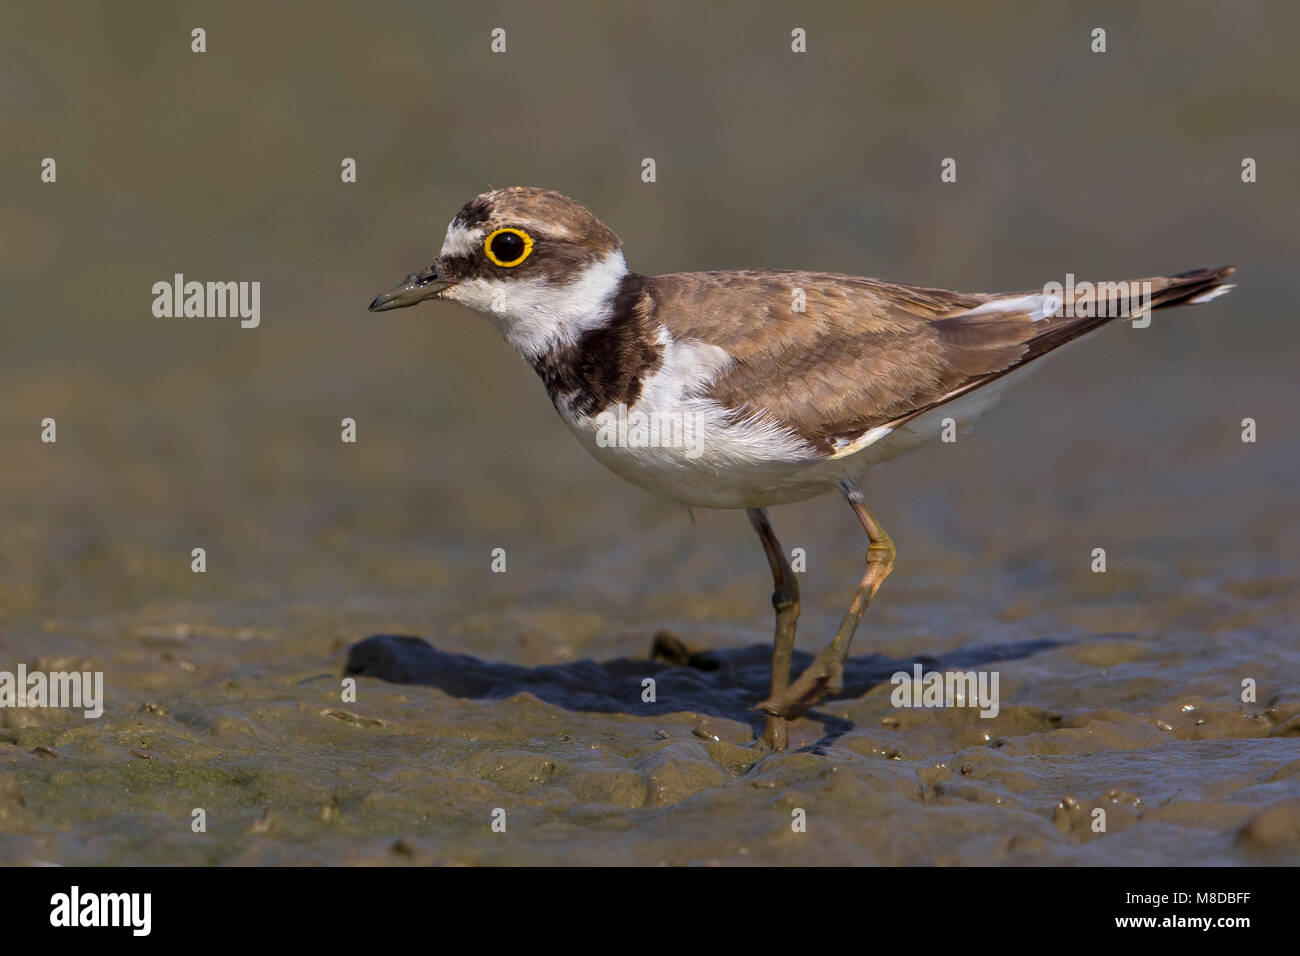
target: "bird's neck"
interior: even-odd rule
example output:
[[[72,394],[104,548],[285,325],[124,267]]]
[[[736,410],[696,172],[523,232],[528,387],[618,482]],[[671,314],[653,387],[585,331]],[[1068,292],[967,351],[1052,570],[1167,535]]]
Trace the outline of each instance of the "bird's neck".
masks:
[[[661,365],[664,348],[663,335],[653,317],[654,305],[646,277],[625,271],[611,295],[604,299],[597,315],[575,338],[554,342],[541,354],[530,360],[558,408],[579,416],[592,416],[614,405],[634,405],[640,394],[643,379]]]

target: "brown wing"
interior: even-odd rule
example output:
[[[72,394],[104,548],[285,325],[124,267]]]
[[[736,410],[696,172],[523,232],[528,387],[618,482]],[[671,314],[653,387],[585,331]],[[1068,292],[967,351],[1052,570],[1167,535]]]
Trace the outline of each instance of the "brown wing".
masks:
[[[722,347],[735,361],[708,388],[709,396],[741,414],[764,412],[828,453],[837,439],[851,441],[876,426],[898,423],[982,385],[1109,321],[1111,317],[1042,317],[1041,293],[966,294],[885,283],[876,280],[810,272],[717,272],[663,275],[649,279],[648,290],[655,303],[654,317],[676,338],[695,339]],[[1232,267],[1152,279],[1152,307],[1180,304],[1219,286]],[[797,289],[803,292],[804,311],[795,311]]]

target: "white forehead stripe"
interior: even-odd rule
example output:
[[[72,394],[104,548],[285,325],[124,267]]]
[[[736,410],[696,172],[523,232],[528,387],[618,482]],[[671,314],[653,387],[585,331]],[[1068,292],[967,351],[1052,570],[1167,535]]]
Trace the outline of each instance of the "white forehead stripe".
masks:
[[[483,229],[469,228],[457,224],[454,219],[449,225],[440,255],[445,256],[460,256],[473,254],[478,251],[485,235]]]

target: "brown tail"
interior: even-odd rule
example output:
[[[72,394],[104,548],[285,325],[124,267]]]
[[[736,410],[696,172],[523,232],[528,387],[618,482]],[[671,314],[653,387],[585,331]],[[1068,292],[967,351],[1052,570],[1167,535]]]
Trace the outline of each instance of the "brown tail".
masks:
[[[1236,270],[1236,264],[1212,269],[1195,269],[1168,277],[1158,277],[1138,281],[1151,283],[1151,307],[1155,309],[1195,303],[1199,301],[1208,301],[1230,291],[1236,285],[1223,282]]]
[[[1166,277],[1162,276],[1131,280],[1115,283],[1089,283],[1082,294],[1078,288],[1067,289],[1062,297],[1063,315],[1073,315],[1085,309],[1101,321],[1079,323],[1077,327],[1069,328],[1071,338],[1101,324],[1117,314],[1114,308],[1108,308],[1103,315],[1097,317],[1102,305],[1109,305],[1107,295],[1116,291],[1135,300],[1149,291],[1151,310],[1210,300],[1236,287],[1223,281],[1236,270],[1235,264],[1214,269],[1201,268]]]
[[[937,398],[916,407],[888,424],[896,427],[934,408],[995,380],[1119,317],[1132,318],[1143,312],[1129,312],[1131,302],[1151,297],[1136,308],[1150,310],[1208,301],[1235,288],[1224,280],[1236,270],[1235,264],[1214,269],[1196,269],[1171,276],[1095,284],[1079,293],[1078,287],[1061,290],[1047,315],[1043,315],[1045,290],[988,297],[979,307],[930,322],[947,349],[948,362],[969,369],[966,379]],[[1113,309],[1109,295],[1133,296]]]
[[[1066,290],[1059,303],[1058,318],[1039,329],[1036,322],[1031,325],[1032,335],[1025,342],[1026,350],[1022,361],[1032,360],[1117,318],[1134,318],[1144,306],[1138,305],[1130,312],[1130,303],[1140,303],[1149,286],[1150,310],[1209,301],[1231,290],[1235,285],[1222,282],[1237,269],[1235,264],[1213,269],[1197,269],[1166,277],[1155,277],[1115,283],[1097,283],[1092,285],[1092,290],[1080,296],[1078,289]],[[1110,303],[1108,295],[1116,286],[1134,297],[1127,302]],[[1086,310],[1085,315],[1076,314]]]

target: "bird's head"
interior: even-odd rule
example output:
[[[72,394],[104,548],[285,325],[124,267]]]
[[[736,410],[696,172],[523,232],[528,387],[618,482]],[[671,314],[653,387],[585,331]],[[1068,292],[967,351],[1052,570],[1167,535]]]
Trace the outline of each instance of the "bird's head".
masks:
[[[511,187],[483,193],[464,205],[449,224],[440,252],[431,265],[375,298],[369,307],[371,312],[406,307],[428,299],[448,299],[485,314],[505,337],[528,358],[535,358],[559,342],[571,341],[594,324],[628,272],[617,236],[578,203],[556,192],[530,187]]]

